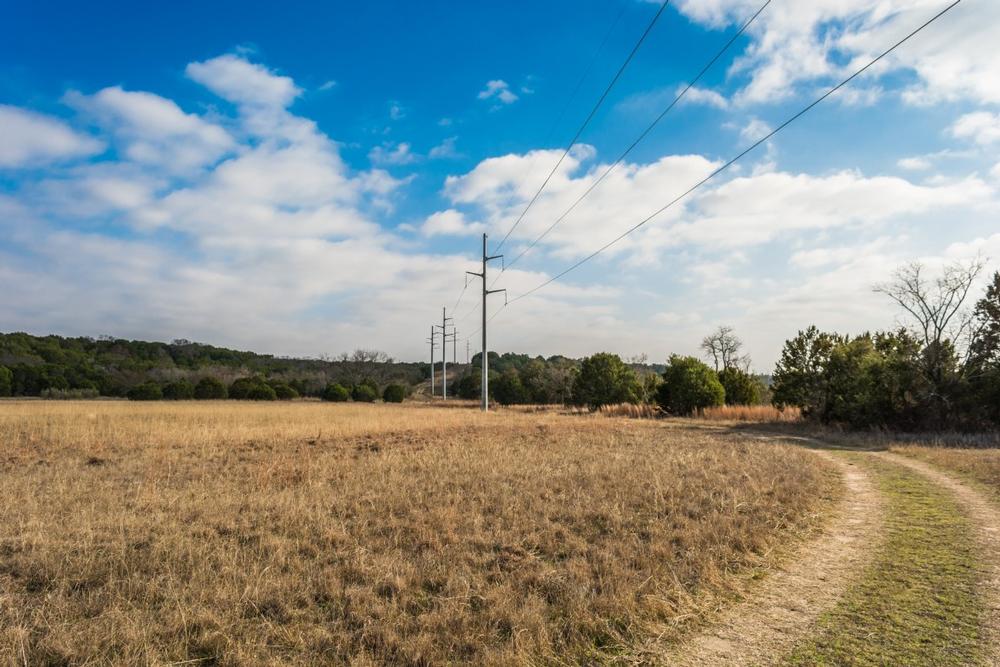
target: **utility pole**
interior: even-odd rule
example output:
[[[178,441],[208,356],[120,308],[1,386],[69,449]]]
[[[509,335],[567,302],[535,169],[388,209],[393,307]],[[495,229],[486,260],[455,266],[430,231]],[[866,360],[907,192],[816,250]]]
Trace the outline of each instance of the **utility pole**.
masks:
[[[447,333],[448,322],[454,319],[446,316],[446,306],[442,310],[442,323],[441,327],[442,339],[442,392],[443,400],[447,400],[447,338],[449,334]]]
[[[458,331],[456,327],[450,335],[454,338],[452,339],[453,345],[453,364],[457,364],[457,341]]]
[[[482,323],[481,327],[482,339],[481,368],[482,380],[481,384],[482,400],[481,410],[484,412],[488,411],[488,361],[487,314],[487,298],[490,294],[502,292],[506,293],[506,289],[489,290],[487,282],[487,265],[489,261],[502,258],[504,255],[488,256],[487,251],[487,234],[484,233],[482,251],[482,273],[466,272],[482,279]]]
[[[436,347],[436,342],[434,334],[434,325],[431,326],[430,336],[427,340],[431,348],[431,360],[430,364],[431,372],[431,399],[434,395],[435,381],[434,354],[434,351]]]
[[[467,361],[466,360],[467,366],[470,362],[470,343],[468,339],[466,339],[466,343]]]

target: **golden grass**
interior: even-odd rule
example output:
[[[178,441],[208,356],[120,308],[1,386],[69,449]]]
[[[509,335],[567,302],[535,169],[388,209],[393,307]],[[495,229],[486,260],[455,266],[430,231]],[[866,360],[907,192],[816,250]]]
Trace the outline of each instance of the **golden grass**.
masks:
[[[748,572],[771,565],[778,547],[810,529],[837,486],[831,470],[806,451],[646,422],[438,409],[421,406],[214,403],[4,402],[0,408],[0,664],[159,664],[183,661],[201,665],[376,664],[496,664],[608,662],[664,624],[676,631],[744,583]]]
[[[778,422],[789,423],[802,421],[801,409],[794,407],[788,407],[780,409],[770,405],[754,405],[750,406],[729,405],[707,408],[700,411],[697,416],[702,419],[717,421],[729,421],[763,423],[773,423]]]

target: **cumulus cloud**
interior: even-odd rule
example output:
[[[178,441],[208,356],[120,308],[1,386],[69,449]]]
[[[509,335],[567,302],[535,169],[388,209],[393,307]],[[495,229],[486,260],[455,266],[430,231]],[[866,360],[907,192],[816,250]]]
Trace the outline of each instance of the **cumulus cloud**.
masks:
[[[301,94],[301,90],[290,77],[278,75],[264,66],[252,63],[237,55],[228,54],[205,61],[190,63],[185,70],[188,77],[204,86],[220,97],[236,104],[267,107],[287,107]]]
[[[478,93],[478,99],[485,100],[495,98],[504,104],[511,104],[519,99],[518,95],[511,91],[508,83],[503,80],[489,80],[484,89]]]
[[[748,30],[752,40],[744,54],[735,61],[729,74],[742,77],[746,82],[735,98],[743,104],[771,103],[794,95],[800,85],[817,81],[831,81],[857,69],[942,9],[941,3],[928,0],[821,0],[813,2],[799,2],[765,10]],[[1000,68],[1000,54],[992,47],[1000,21],[1000,6],[996,3],[962,3],[867,75],[866,80],[892,71],[907,70],[915,72],[919,82],[906,91],[905,100],[919,104],[961,98],[994,103],[1000,101],[1000,80],[994,75]],[[742,23],[756,9],[754,0],[678,0],[678,9],[693,21],[716,29]],[[849,103],[869,103],[882,92],[877,86],[861,86],[842,99]]]
[[[372,163],[382,165],[404,165],[411,164],[419,160],[419,156],[415,154],[411,151],[411,145],[405,141],[395,145],[389,144],[374,147],[369,153],[368,156]]]
[[[462,212],[452,209],[435,213],[428,217],[420,229],[422,234],[426,236],[444,235],[459,236],[480,233],[485,230],[485,224],[468,221]]]
[[[896,164],[901,168],[912,171],[921,171],[931,169],[932,163],[926,157],[920,156],[913,156],[899,159]]]
[[[12,106],[0,105],[0,168],[34,167],[60,161],[89,156],[103,151],[105,146],[97,139],[75,131],[63,122],[55,118]]]
[[[950,128],[951,133],[955,138],[969,139],[981,145],[989,145],[1000,141],[1000,113],[993,113],[985,111],[979,111],[962,115]]]
[[[445,139],[439,144],[431,148],[427,156],[433,159],[455,159],[461,157],[461,155],[456,148],[457,137],[452,136]]]
[[[225,129],[194,114],[185,113],[172,101],[151,93],[126,91],[116,86],[103,89],[90,96],[72,90],[64,96],[64,102],[89,115],[106,131],[112,134],[120,144],[122,152],[128,159],[141,163],[154,164],[172,170],[183,170],[200,167],[212,163],[235,148],[235,142]]]

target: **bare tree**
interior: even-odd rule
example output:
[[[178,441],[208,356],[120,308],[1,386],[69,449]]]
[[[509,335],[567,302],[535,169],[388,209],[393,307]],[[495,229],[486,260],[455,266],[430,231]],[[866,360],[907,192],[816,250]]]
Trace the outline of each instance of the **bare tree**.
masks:
[[[928,352],[930,380],[940,381],[942,355],[948,348],[952,348],[961,355],[967,355],[975,321],[973,314],[964,306],[969,292],[985,265],[985,260],[980,256],[966,263],[956,262],[945,266],[939,276],[933,279],[928,278],[925,267],[920,262],[912,262],[897,269],[891,282],[874,285],[874,291],[886,295],[900,306],[908,316],[910,327]]]
[[[705,353],[706,358],[712,359],[716,372],[724,369],[737,368],[748,370],[751,362],[749,356],[739,354],[743,346],[743,341],[735,335],[733,327],[724,324],[711,334],[704,338],[700,347]]]

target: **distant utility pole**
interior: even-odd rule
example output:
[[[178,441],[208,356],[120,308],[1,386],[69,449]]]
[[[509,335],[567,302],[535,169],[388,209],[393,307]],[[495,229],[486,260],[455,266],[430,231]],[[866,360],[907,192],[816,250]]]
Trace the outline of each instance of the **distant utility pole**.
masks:
[[[434,334],[435,326],[431,326],[430,336],[427,340],[431,348],[431,359],[430,363],[431,373],[431,397],[433,398],[434,394],[435,382],[434,353],[436,346],[436,342]]]
[[[487,285],[487,265],[489,261],[502,258],[504,255],[488,256],[487,251],[487,234],[484,233],[482,251],[482,273],[466,272],[482,279],[482,323],[481,327],[482,337],[481,368],[482,377],[481,386],[481,411],[488,411],[488,351],[487,325],[488,321],[487,314],[487,298],[490,294],[502,292],[506,293],[506,289],[489,290]]]
[[[470,362],[470,343],[468,339],[466,339],[466,343],[467,361],[466,360],[467,366]]]
[[[453,348],[453,364],[457,364],[457,343],[458,331],[456,327],[450,335],[452,336]]]
[[[447,353],[448,322],[454,319],[446,316],[446,307],[442,309],[442,325],[440,325],[442,336],[442,392],[443,400],[447,400]]]

